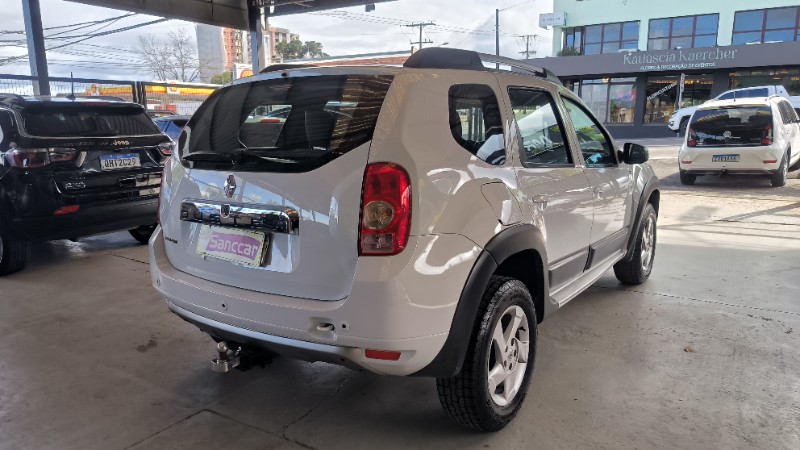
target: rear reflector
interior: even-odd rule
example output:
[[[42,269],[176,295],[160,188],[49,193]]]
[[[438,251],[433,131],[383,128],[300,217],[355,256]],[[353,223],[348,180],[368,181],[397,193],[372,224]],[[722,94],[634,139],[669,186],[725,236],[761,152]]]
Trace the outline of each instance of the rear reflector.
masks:
[[[80,207],[80,205],[68,205],[70,206],[65,206],[57,209],[53,214],[54,215],[63,215],[70,214],[74,213],[78,211]]]
[[[779,162],[776,160],[764,160],[763,163],[766,164],[773,164]]]
[[[685,164],[687,165],[692,163],[692,161],[688,161],[685,160],[681,161],[681,164]]]
[[[369,349],[365,349],[365,356],[371,359],[382,360],[395,361],[400,360],[401,352],[380,350]]]

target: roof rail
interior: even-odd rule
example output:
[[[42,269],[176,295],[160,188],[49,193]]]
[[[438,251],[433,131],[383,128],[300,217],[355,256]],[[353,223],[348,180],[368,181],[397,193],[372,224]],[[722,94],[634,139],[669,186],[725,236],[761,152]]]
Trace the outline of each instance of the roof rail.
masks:
[[[409,57],[403,66],[410,68],[423,68],[454,69],[488,71],[492,69],[486,67],[483,63],[494,63],[499,65],[508,66],[521,72],[544,78],[554,83],[561,84],[560,79],[550,71],[544,68],[528,64],[514,59],[459,49],[432,47],[417,51]]]

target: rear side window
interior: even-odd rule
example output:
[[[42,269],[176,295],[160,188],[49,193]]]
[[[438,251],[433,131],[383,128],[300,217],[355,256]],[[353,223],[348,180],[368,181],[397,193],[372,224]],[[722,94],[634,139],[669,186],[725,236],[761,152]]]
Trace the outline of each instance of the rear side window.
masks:
[[[689,140],[695,140],[697,146],[742,145],[760,145],[763,138],[772,133],[772,114],[770,106],[740,106],[742,107],[721,108],[696,111],[692,119],[688,132]]]
[[[765,97],[769,96],[768,89],[764,88],[757,89],[752,89],[746,90],[741,93],[736,95],[738,97],[750,98],[755,97]]]
[[[13,133],[12,129],[13,125],[12,119],[10,113],[4,111],[0,111],[0,152],[6,151],[8,149]]]
[[[505,163],[505,144],[498,101],[494,91],[488,85],[474,84],[453,85],[449,90],[449,122],[452,136],[459,145],[482,160],[493,165],[500,165]]]
[[[522,149],[521,162],[523,166],[528,167],[545,165],[550,166],[572,165],[572,159],[567,147],[563,127],[557,115],[554,103],[550,95],[545,91],[517,88],[509,88],[509,96],[517,125],[522,141]]]
[[[393,79],[391,75],[348,75],[287,78],[256,81],[221,89],[209,98],[194,115],[188,124],[192,130],[188,150],[181,157],[186,161],[221,170],[234,168],[245,171],[302,172],[315,169],[370,141],[384,100]]]
[[[65,107],[54,107],[50,105],[46,107],[30,107],[25,109],[22,114],[25,130],[29,135],[43,137],[81,137],[104,136],[131,136],[159,134],[159,130],[148,115],[142,109],[130,107],[115,107],[73,104]]]

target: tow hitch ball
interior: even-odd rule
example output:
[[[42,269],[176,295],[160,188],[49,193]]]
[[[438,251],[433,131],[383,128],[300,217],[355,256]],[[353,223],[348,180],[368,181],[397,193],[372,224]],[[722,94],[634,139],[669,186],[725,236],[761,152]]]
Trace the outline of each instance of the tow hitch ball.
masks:
[[[225,341],[220,341],[216,347],[218,353],[218,357],[211,360],[211,368],[213,372],[225,373],[240,365],[240,356],[241,348],[237,349],[232,356],[227,355],[230,349]]]

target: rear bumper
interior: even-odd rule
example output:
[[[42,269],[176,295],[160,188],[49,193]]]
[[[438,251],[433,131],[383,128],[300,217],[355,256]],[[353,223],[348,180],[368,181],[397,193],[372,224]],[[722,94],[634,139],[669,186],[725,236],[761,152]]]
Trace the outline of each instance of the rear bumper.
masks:
[[[67,239],[136,228],[143,225],[154,225],[157,221],[157,199],[94,207],[81,207],[77,212],[58,216],[46,216],[6,219],[5,225],[16,238],[31,241],[41,241],[57,239]]]
[[[164,245],[179,245],[165,242],[159,226],[150,241],[150,263],[153,286],[166,300],[171,311],[214,337],[271,350],[289,357],[311,361],[324,361],[384,374],[405,376],[418,372],[432,362],[446,341],[461,292],[480,251],[470,240],[456,235],[412,237],[405,252],[394,258],[395,266],[387,259],[369,258],[357,268],[351,293],[347,298],[336,301],[321,301],[266,294],[215,283],[178,271],[167,258]],[[372,349],[402,352],[399,361],[366,359],[364,349]],[[460,261],[444,261],[446,266],[432,266],[431,262],[440,261],[437,248],[441,246],[451,254],[463,254]]]
[[[777,173],[780,169],[780,162],[784,155],[781,146],[728,147],[710,147],[706,148],[690,147],[684,145],[679,152],[679,168],[682,172],[693,175],[741,174],[750,175],[771,175]],[[712,161],[714,155],[729,155],[738,155],[740,161],[732,162],[716,162]],[[763,161],[776,161],[769,163]]]

